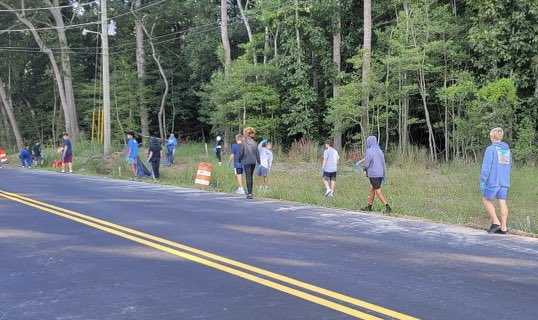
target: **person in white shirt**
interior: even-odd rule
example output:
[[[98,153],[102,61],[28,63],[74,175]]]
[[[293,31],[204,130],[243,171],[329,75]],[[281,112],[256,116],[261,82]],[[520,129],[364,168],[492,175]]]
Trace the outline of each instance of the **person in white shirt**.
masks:
[[[268,189],[268,177],[272,167],[273,159],[273,154],[271,150],[272,148],[272,143],[264,139],[258,146],[260,155],[260,165],[258,169],[257,175],[261,178],[262,182],[260,186],[260,190],[267,191]]]
[[[326,150],[324,152],[321,172],[322,170],[323,181],[326,188],[325,196],[333,196],[335,186],[337,171],[337,167],[339,159],[340,158],[338,152],[333,147],[335,143],[331,140],[327,140],[325,143]]]

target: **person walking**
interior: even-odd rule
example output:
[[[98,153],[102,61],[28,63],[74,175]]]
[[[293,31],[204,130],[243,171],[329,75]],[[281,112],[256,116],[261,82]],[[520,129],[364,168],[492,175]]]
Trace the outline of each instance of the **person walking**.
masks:
[[[338,152],[333,148],[334,144],[334,140],[326,140],[325,143],[325,149],[323,157],[322,167],[321,171],[322,171],[323,182],[326,188],[325,196],[334,196],[334,191],[337,173],[337,167],[339,159],[340,158]]]
[[[19,156],[21,164],[21,168],[28,167],[26,168],[31,168],[33,164],[32,160],[32,156],[30,151],[28,147],[24,147],[20,152]]]
[[[219,165],[222,165],[222,158],[221,154],[223,145],[223,141],[221,136],[219,135],[217,135],[215,143],[215,147],[216,155],[218,162]]]
[[[63,141],[62,158],[62,168],[61,173],[67,173],[65,168],[67,164],[67,166],[69,170],[69,173],[73,173],[73,155],[72,144],[69,138],[69,137],[68,133],[64,133],[63,135],[64,143]]]
[[[365,154],[365,158],[362,162],[363,169],[370,182],[368,201],[368,205],[360,210],[368,212],[372,211],[372,206],[376,195],[385,207],[385,213],[391,213],[392,209],[388,203],[381,189],[383,182],[386,178],[386,167],[384,154],[379,145],[376,136],[369,136],[367,139],[367,149]]]
[[[37,165],[43,166],[43,160],[44,160],[42,155],[41,146],[39,142],[38,142],[34,145],[33,150],[33,158],[36,162]]]
[[[253,139],[256,133],[255,129],[251,127],[244,128],[244,138],[240,148],[238,162],[243,166],[246,180],[247,190],[247,199],[253,199],[253,177],[256,165],[260,163],[260,156],[257,144]]]
[[[243,182],[242,178],[244,169],[239,161],[239,157],[242,141],[243,143],[243,135],[239,134],[235,136],[236,140],[236,144],[233,145],[231,149],[231,153],[229,157],[228,163],[230,166],[233,162],[234,172],[236,176],[237,181],[238,185],[238,188],[235,193],[239,195],[244,195],[246,194],[243,187]]]
[[[166,149],[167,161],[168,166],[172,166],[174,162],[176,149],[178,144],[178,140],[173,132],[171,132],[168,141],[167,139]]]
[[[509,190],[511,183],[512,154],[508,144],[502,141],[504,137],[504,132],[502,128],[493,128],[490,133],[491,145],[487,147],[485,151],[481,169],[480,182],[480,188],[483,193],[482,201],[493,223],[487,231],[489,233],[507,234],[507,224],[509,211],[507,201]],[[493,201],[497,197],[500,208],[501,220],[499,221]]]
[[[163,155],[163,152],[161,147],[157,139],[158,138],[152,137],[151,142],[148,153],[148,162],[150,162],[152,169],[153,180],[159,180],[160,178],[160,161]]]
[[[127,145],[127,155],[126,160],[130,168],[133,179],[137,177],[137,175],[136,167],[138,155],[138,142],[134,137],[134,132],[127,132],[126,136],[128,140]]]
[[[265,192],[268,190],[268,186],[269,182],[268,177],[272,167],[274,157],[272,151],[272,143],[267,140],[263,140],[258,147],[260,155],[260,165],[258,169],[257,175],[261,178],[261,182],[260,189]]]

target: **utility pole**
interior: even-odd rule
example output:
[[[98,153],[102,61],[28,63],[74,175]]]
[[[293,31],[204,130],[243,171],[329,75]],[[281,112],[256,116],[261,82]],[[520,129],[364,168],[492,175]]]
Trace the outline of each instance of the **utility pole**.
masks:
[[[104,155],[110,154],[111,150],[111,113],[110,90],[109,54],[108,37],[108,24],[106,0],[100,0],[101,6],[101,29],[102,51],[102,75],[103,81],[102,85],[103,89],[103,100],[104,122]]]

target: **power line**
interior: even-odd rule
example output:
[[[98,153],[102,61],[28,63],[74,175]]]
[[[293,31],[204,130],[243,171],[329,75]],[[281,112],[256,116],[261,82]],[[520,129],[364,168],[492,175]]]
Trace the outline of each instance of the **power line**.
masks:
[[[97,3],[95,2],[97,1],[94,1],[86,3],[81,3],[73,2],[72,4],[60,6],[44,7],[34,8],[30,8],[4,9],[0,9],[0,12],[18,12],[33,11],[46,10],[55,9],[72,8],[77,9],[77,5],[78,6],[82,7]]]

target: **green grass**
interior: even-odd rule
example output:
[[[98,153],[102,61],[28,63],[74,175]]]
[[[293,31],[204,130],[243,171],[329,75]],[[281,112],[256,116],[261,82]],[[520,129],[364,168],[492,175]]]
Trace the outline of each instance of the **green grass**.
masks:
[[[489,220],[481,204],[481,194],[478,188],[479,164],[443,164],[433,165],[418,161],[404,161],[400,159],[389,163],[388,174],[390,183],[384,187],[384,191],[397,216],[422,218],[432,221],[483,228],[489,226]],[[365,205],[368,193],[368,180],[362,173],[346,164],[340,165],[339,173],[334,198],[325,197],[323,185],[319,171],[320,163],[292,161],[285,156],[276,154],[274,168],[270,176],[270,187],[267,193],[260,194],[255,188],[255,196],[260,196],[336,208],[357,210]],[[171,168],[161,166],[161,183],[167,185],[194,187],[194,179],[198,162],[212,162],[214,167],[211,185],[208,190],[232,193],[236,188],[236,181],[232,169],[224,165],[218,166],[212,153],[207,156],[203,144],[182,144],[176,152],[176,164]],[[538,171],[532,167],[513,169],[513,185],[511,189],[509,228],[523,232],[538,234],[538,211],[535,206],[538,195]],[[99,147],[88,144],[78,145],[75,149],[75,171],[86,174],[94,174],[123,179],[129,179],[127,166],[123,161],[123,155],[119,152],[105,158],[99,155]],[[44,151],[46,158],[46,168],[52,170],[49,164],[54,159],[59,157],[50,148]],[[373,208],[379,212],[383,208],[377,200]]]

